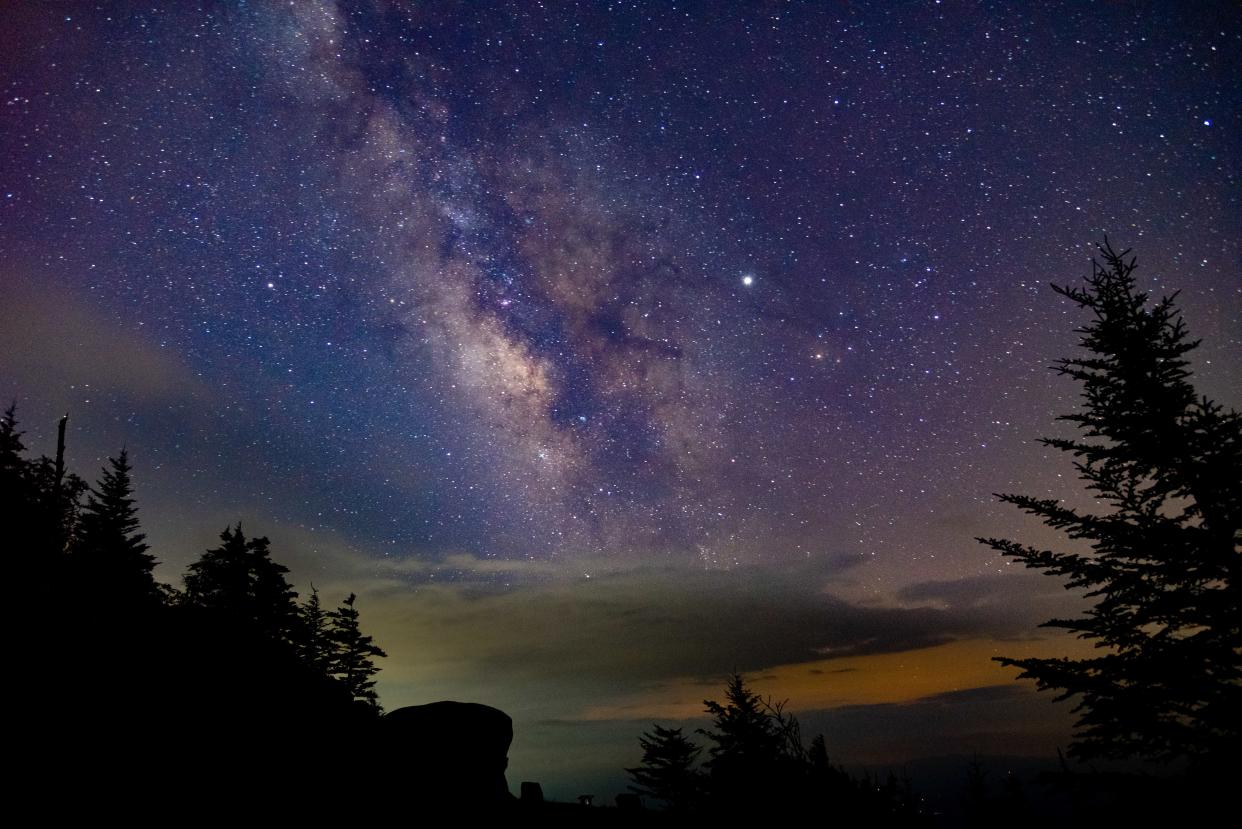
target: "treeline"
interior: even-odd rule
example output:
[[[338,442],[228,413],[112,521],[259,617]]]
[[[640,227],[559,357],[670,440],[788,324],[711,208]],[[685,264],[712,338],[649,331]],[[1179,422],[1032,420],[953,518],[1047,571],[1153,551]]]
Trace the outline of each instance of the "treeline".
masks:
[[[704,705],[712,726],[696,731],[707,743],[702,747],[680,729],[655,725],[639,739],[644,754],[639,766],[625,770],[632,781],[629,790],[674,815],[726,818],[817,814],[830,807],[834,820],[866,821],[872,825],[920,825],[929,819],[909,780],[889,774],[883,782],[868,775],[856,777],[830,762],[823,735],[818,735],[806,746],[798,720],[786,710],[786,704],[754,694],[740,674],[734,674],[726,684],[724,702],[705,700]]]
[[[314,586],[302,602],[287,578],[289,570],[272,558],[268,538],[246,536],[240,524],[224,529],[219,543],[188,567],[180,589],[154,579],[155,560],[140,528],[128,453],[111,457],[94,485],[65,468],[65,419],[61,419],[56,456],[29,458],[12,406],[0,420],[0,494],[10,589],[16,593],[20,617],[10,628],[19,711],[18,742],[32,786],[68,786],[135,803],[161,796],[177,800],[180,786],[215,786],[219,795],[265,798],[273,792],[313,787],[332,757],[364,737],[381,712],[375,688],[376,659],[386,654],[362,631],[354,594],[333,610],[324,606]]]

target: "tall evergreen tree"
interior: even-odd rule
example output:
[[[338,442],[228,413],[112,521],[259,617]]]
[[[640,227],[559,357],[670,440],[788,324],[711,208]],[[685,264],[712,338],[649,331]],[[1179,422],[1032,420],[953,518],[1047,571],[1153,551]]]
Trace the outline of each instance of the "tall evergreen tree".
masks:
[[[1134,283],[1135,260],[1113,250],[1106,241],[1085,287],[1053,287],[1092,316],[1080,331],[1087,356],[1060,360],[1054,370],[1082,384],[1081,409],[1061,417],[1082,432],[1079,439],[1043,439],[1044,444],[1070,453],[1090,495],[1106,509],[1098,514],[1073,508],[1058,500],[1008,494],[998,497],[1089,546],[1090,552],[1055,552],[993,537],[979,540],[1025,565],[1065,579],[1068,587],[1084,589],[1094,604],[1083,617],[1050,620],[1044,626],[1065,629],[1098,646],[1099,654],[1085,658],[999,658],[1045,689],[1057,689],[1059,699],[1076,698],[1076,735],[1069,751],[1080,758],[1142,757],[1162,761],[1186,756],[1207,765],[1231,762],[1242,736],[1242,586],[1242,417],[1196,394],[1186,356],[1195,347],[1171,296],[1151,305]]]
[[[706,710],[713,718],[712,729],[700,729],[700,733],[713,742],[705,767],[709,773],[709,787],[716,805],[748,809],[761,808],[763,803],[789,788],[793,763],[786,738],[786,714],[781,720],[773,716],[773,707],[748,688],[741,674],[732,674],[726,686],[724,704],[711,700],[704,700]]]
[[[299,624],[295,645],[302,660],[318,674],[330,677],[335,649],[328,611],[323,609],[317,590],[312,583],[310,596],[298,608]]]
[[[64,434],[67,417],[61,419],[55,460],[45,456],[33,461],[23,457],[25,448],[16,420],[16,404],[11,404],[0,419],[0,518],[4,520],[10,548],[17,552],[15,565],[20,581],[39,584],[58,579],[63,572],[64,556],[76,533],[82,494],[88,490],[86,482],[64,468]]]
[[[644,752],[640,766],[624,769],[634,782],[628,788],[635,793],[664,801],[669,811],[683,812],[693,808],[701,796],[702,777],[695,767],[695,761],[701,750],[677,728],[672,729],[654,725],[652,732],[645,733],[638,739]]]
[[[763,765],[775,759],[780,754],[780,740],[759,696],[751,691],[740,674],[733,674],[727,682],[724,705],[712,699],[704,701],[705,709],[713,718],[714,731],[701,730],[715,745],[710,748],[711,760],[706,764],[716,775],[735,766]]]
[[[81,514],[72,550],[73,565],[83,580],[107,602],[121,602],[130,608],[157,603],[160,595],[152,575],[156,560],[147,552],[149,548],[141,531],[134,499],[130,465],[127,452],[123,449],[117,457],[109,459],[109,467],[103,469],[101,479],[91,491]]]
[[[246,538],[239,523],[236,527],[226,528],[221,535],[222,546],[206,551],[199,560],[190,565],[184,577],[185,598],[188,603],[220,611],[270,637],[281,639],[295,639],[298,614],[296,602],[297,595],[285,578],[288,569],[270,558],[270,543],[266,537]]]
[[[48,560],[61,561],[72,546],[79,527],[82,497],[89,489],[89,485],[76,474],[68,472],[51,458],[44,456],[29,464],[28,469],[30,488],[31,512],[24,518],[37,554]]]
[[[375,644],[372,637],[362,633],[359,624],[359,613],[355,605],[356,595],[351,593],[340,608],[329,613],[330,633],[334,647],[331,663],[331,674],[344,684],[353,699],[379,711],[380,707],[373,677],[378,670],[374,663],[374,658],[388,656],[385,652]]]
[[[16,415],[16,403],[12,403],[0,419],[0,501],[6,510],[13,510],[9,515],[14,517],[21,514],[19,505],[26,497],[28,463],[23,456],[25,447],[21,439],[22,432],[18,431]]]
[[[18,428],[15,402],[0,416],[0,519],[3,523],[9,548],[9,567],[14,568],[11,573],[18,583],[29,583],[39,569],[37,565],[41,557],[36,538],[34,522],[38,509],[32,463],[24,457],[25,447],[21,439],[22,433]]]

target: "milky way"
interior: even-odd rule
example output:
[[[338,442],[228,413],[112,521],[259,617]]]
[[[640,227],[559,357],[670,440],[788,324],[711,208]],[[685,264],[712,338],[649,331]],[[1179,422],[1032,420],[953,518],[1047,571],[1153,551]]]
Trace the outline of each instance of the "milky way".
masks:
[[[1073,322],[1045,286],[1079,278],[1103,233],[1136,248],[1153,291],[1180,289],[1194,332],[1207,340],[1202,380],[1217,395],[1239,385],[1238,19],[1230,7],[1048,7],[1004,13],[979,4],[536,4],[295,3],[98,9],[90,4],[32,4],[5,12],[3,245],[27,294],[48,283],[176,356],[212,394],[194,426],[173,428],[132,401],[97,390],[89,405],[112,409],[112,441],[142,441],[150,459],[195,470],[183,493],[232,490],[291,522],[328,528],[389,555],[662,556],[719,566],[844,554],[875,558],[877,580],[969,574],[996,566],[969,547],[969,528],[1004,515],[990,504],[995,489],[1062,486],[1032,442],[1073,399],[1043,368],[1071,346]],[[244,484],[233,483],[238,463],[255,468]]]

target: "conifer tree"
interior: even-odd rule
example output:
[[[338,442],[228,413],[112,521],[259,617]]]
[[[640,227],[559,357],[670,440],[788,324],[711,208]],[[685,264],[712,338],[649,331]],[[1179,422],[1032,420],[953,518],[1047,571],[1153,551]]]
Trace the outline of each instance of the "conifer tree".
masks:
[[[1103,511],[1089,513],[1056,500],[1017,495],[998,496],[1090,548],[1085,552],[1056,552],[994,537],[979,540],[1025,565],[1065,579],[1067,587],[1083,589],[1094,604],[1082,617],[1049,620],[1044,626],[1065,629],[1096,645],[1099,654],[1085,658],[998,658],[1044,689],[1056,689],[1059,699],[1076,698],[1076,735],[1069,752],[1082,759],[1134,757],[1162,760],[1186,757],[1208,766],[1230,761],[1242,739],[1242,588],[1242,417],[1196,394],[1186,356],[1199,342],[1190,340],[1173,295],[1151,305],[1134,283],[1135,260],[1113,250],[1106,241],[1085,287],[1053,287],[1092,316],[1080,332],[1087,355],[1060,360],[1054,370],[1082,384],[1080,410],[1060,417],[1081,431],[1078,439],[1043,439],[1044,444],[1072,454],[1081,480]]]
[[[23,586],[19,599],[21,606],[38,605],[47,599],[46,591],[60,588],[52,584],[59,579],[54,575],[60,562],[53,559],[49,534],[50,521],[44,520],[46,513],[36,490],[35,465],[24,457],[25,447],[18,427],[15,402],[0,416],[0,519],[5,529],[9,576],[12,583]]]
[[[40,557],[32,520],[38,512],[35,495],[32,464],[23,456],[26,448],[21,438],[22,432],[18,429],[15,402],[0,416],[0,511],[11,548],[11,566],[17,567],[13,575],[19,583],[27,583],[38,570],[36,563]]]
[[[12,403],[0,419],[0,501],[7,510],[12,510],[10,515],[15,517],[21,515],[21,503],[26,500],[27,474],[27,462],[23,457],[25,447],[21,439],[22,433],[17,429],[16,410],[16,403]]]
[[[672,729],[654,725],[653,732],[644,733],[639,739],[643,752],[642,762],[638,767],[625,769],[634,782],[628,788],[635,793],[664,801],[669,811],[685,811],[693,808],[698,800],[702,789],[701,775],[693,766],[702,749],[684,736],[680,728]]]
[[[372,678],[378,670],[374,663],[373,658],[388,656],[385,652],[375,644],[372,637],[362,633],[359,624],[359,613],[355,605],[356,595],[351,593],[340,608],[329,613],[330,633],[334,647],[331,663],[331,674],[344,684],[353,699],[380,711],[378,696],[374,689],[375,682]]]
[[[716,804],[746,809],[758,808],[777,791],[786,789],[789,783],[785,736],[781,722],[771,715],[772,707],[748,688],[741,674],[733,674],[727,683],[724,704],[711,700],[704,700],[706,711],[713,717],[712,730],[700,729],[699,733],[713,741],[705,767],[709,773],[709,788]]]
[[[64,561],[64,557],[75,536],[83,494],[89,487],[80,477],[64,469],[64,429],[68,416],[60,420],[56,460],[44,456],[34,461],[23,457],[26,448],[17,424],[16,404],[11,404],[0,418],[0,513],[9,534],[9,546],[18,552],[16,564],[18,581],[42,583],[60,578]]]
[[[272,560],[270,556],[270,542],[264,537],[246,539],[239,523],[236,527],[226,528],[221,535],[222,546],[206,551],[199,560],[190,565],[184,578],[185,598],[188,603],[221,611],[272,638],[285,639],[295,638],[298,612],[296,594],[285,578],[288,568]]]
[[[710,749],[711,760],[706,764],[716,773],[723,769],[737,765],[758,765],[774,760],[780,753],[780,741],[760,697],[749,689],[740,674],[733,674],[727,682],[724,705],[713,700],[704,700],[705,709],[713,718],[714,731],[699,731],[716,744]]]
[[[81,514],[73,548],[73,563],[80,576],[107,602],[120,602],[130,608],[156,603],[160,594],[151,573],[157,561],[147,552],[149,548],[141,532],[134,500],[130,465],[127,452],[123,450],[116,458],[109,458],[109,468],[102,469],[102,478],[91,491]]]
[[[89,489],[88,484],[76,474],[68,472],[51,458],[43,456],[27,465],[30,511],[23,522],[29,531],[30,539],[36,555],[59,566],[73,545],[78,532],[82,497]]]
[[[296,645],[303,662],[312,668],[319,675],[330,676],[335,648],[328,612],[324,610],[320,601],[318,591],[312,583],[310,596],[299,608],[299,627]]]

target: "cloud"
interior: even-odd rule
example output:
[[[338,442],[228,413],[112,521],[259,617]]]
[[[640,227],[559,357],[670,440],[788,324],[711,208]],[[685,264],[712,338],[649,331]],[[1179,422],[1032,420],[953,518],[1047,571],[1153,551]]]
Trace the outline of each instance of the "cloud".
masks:
[[[424,701],[427,687],[464,695],[502,691],[516,705],[546,709],[545,717],[635,702],[678,698],[673,689],[697,683],[712,685],[731,670],[753,673],[778,668],[782,684],[791,684],[790,669],[813,681],[830,682],[867,673],[867,659],[1013,635],[1020,631],[1015,621],[968,609],[862,606],[832,595],[831,584],[854,567],[852,558],[812,560],[793,566],[752,566],[722,571],[682,566],[624,565],[610,561],[534,562],[495,561],[454,554],[436,562],[368,562],[352,583],[378,639],[393,656],[380,680],[387,705]],[[944,674],[943,685],[910,685],[914,688],[954,687],[959,661],[972,660],[992,670],[987,654],[975,648],[924,672]],[[542,690],[556,688],[556,705],[537,699]]]
[[[896,598],[906,606],[934,606],[959,614],[969,614],[988,621],[997,636],[1016,637],[1034,632],[1034,628],[1050,618],[1063,618],[1080,614],[1086,605],[1080,590],[1066,590],[1062,580],[1026,570],[1017,570],[1000,574],[985,574],[958,579],[926,581],[908,585],[896,591]]]
[[[1019,573],[1011,575],[986,574],[957,579],[926,581],[909,585],[897,591],[897,598],[907,602],[934,602],[954,607],[977,607],[1008,603],[1015,594],[1036,595],[1047,594],[1061,587],[1059,582],[1044,576],[1028,573]]]
[[[206,402],[213,398],[210,390],[183,361],[140,329],[92,304],[89,296],[59,288],[50,279],[32,276],[25,267],[9,263],[0,274],[4,300],[0,302],[0,347],[3,393],[19,397],[34,396],[67,406],[95,394],[125,398],[136,404],[151,406],[193,401]]]

